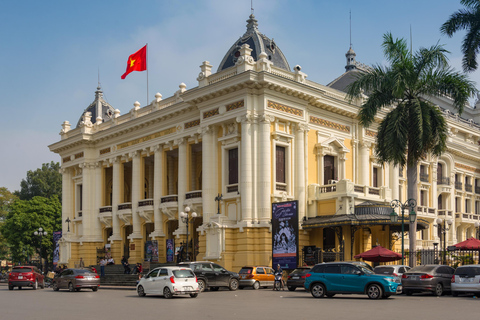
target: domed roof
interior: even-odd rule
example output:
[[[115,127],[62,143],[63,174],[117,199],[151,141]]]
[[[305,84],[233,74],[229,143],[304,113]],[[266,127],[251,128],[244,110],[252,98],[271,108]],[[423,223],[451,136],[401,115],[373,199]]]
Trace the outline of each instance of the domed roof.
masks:
[[[77,127],[79,127],[81,123],[86,112],[91,112],[91,123],[96,123],[98,115],[102,118],[102,122],[104,122],[112,119],[114,114],[114,108],[104,100],[103,96],[103,92],[101,89],[100,84],[97,88],[97,91],[95,91],[95,100],[85,109],[77,123]]]
[[[235,42],[224,57],[218,68],[217,72],[224,70],[235,65],[240,54],[240,49],[243,44],[248,44],[253,51],[250,55],[258,62],[259,56],[264,51],[267,55],[269,60],[273,62],[274,66],[290,71],[291,71],[288,63],[285,57],[272,38],[270,39],[258,31],[258,22],[257,21],[252,13],[247,21],[247,32]]]

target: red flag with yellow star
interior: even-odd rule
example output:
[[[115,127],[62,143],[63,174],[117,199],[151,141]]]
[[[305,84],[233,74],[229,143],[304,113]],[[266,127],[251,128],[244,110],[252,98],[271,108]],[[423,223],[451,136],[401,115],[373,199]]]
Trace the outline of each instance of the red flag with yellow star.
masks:
[[[133,54],[129,56],[127,63],[127,66],[126,71],[121,77],[121,79],[125,79],[126,76],[133,71],[143,71],[147,70],[147,45],[146,45]]]

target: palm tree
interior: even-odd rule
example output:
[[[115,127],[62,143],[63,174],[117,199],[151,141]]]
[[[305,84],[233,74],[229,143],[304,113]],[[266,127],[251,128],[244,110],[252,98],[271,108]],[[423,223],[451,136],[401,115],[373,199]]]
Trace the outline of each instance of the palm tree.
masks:
[[[385,67],[378,65],[374,66],[367,72],[360,75],[348,88],[348,96],[351,101],[356,98],[364,98],[358,117],[360,124],[367,127],[373,123],[377,114],[382,108],[393,107],[380,123],[378,131],[375,152],[380,164],[391,163],[396,166],[407,167],[408,199],[417,199],[417,162],[428,153],[438,156],[446,149],[447,125],[440,109],[428,100],[428,97],[448,95],[453,99],[453,106],[461,113],[468,99],[476,90],[473,83],[463,74],[456,72],[448,66],[446,55],[447,51],[440,45],[436,45],[429,48],[422,48],[413,54],[408,50],[406,39],[393,39],[392,34],[386,33],[382,45],[386,59],[390,65]],[[410,242],[409,247],[411,252],[415,251],[416,233],[416,222],[410,224],[409,234]],[[369,97],[363,96],[365,92]]]
[[[466,30],[466,34],[462,44],[462,48],[461,48],[463,55],[462,64],[464,71],[473,71],[477,69],[478,65],[476,60],[476,56],[480,48],[480,0],[462,0],[459,2],[467,8],[458,11],[451,15],[449,19],[441,26],[440,31],[450,37],[452,37],[455,32],[459,30]]]

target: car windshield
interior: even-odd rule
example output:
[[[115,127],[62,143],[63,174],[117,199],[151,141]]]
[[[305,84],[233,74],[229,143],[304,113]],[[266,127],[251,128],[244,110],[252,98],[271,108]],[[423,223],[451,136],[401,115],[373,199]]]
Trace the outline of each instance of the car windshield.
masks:
[[[241,269],[239,273],[242,274],[251,274],[253,269],[254,268],[245,268],[245,267]]]
[[[11,271],[17,273],[21,273],[32,272],[32,269],[30,268],[15,268]]]
[[[455,274],[456,275],[462,276],[473,277],[477,275],[480,275],[480,267],[471,267],[465,266],[467,267],[460,267],[456,269]]]
[[[438,266],[416,266],[408,271],[408,273],[429,273],[433,271]]]
[[[368,268],[365,267],[361,265],[356,265],[356,267],[360,269],[360,270],[366,274],[374,274],[374,272]]]
[[[394,268],[392,267],[375,267],[374,272],[377,274],[389,274],[389,275],[393,274],[394,270]]]
[[[179,270],[173,270],[173,274],[175,278],[194,278],[195,276],[191,270],[183,269]]]
[[[290,274],[301,274],[306,272],[311,269],[301,268],[300,269],[296,269],[291,272]]]

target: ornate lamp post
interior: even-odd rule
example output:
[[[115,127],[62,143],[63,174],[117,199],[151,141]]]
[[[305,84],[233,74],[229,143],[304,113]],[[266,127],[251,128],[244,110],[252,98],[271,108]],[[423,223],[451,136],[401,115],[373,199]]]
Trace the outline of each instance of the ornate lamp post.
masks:
[[[188,252],[189,234],[189,222],[190,216],[189,218],[190,207],[186,206],[184,210],[186,211],[184,212],[180,212],[180,220],[186,224],[186,232],[187,230],[186,237],[186,260],[187,262],[190,261]],[[192,212],[191,214],[191,218],[196,218],[197,216],[196,212]]]
[[[401,235],[402,242],[401,247],[402,261],[402,265],[404,265],[404,226],[405,222],[404,217],[404,213],[405,209],[410,208],[409,218],[409,222],[414,222],[416,219],[415,207],[416,207],[416,199],[409,199],[403,203],[399,200],[395,200],[397,199],[391,201],[390,205],[392,209],[392,213],[390,214],[390,218],[392,223],[398,223],[398,215],[395,211],[395,208],[400,208],[402,214],[401,219],[401,228],[402,226]]]
[[[40,245],[39,244],[40,253],[40,262],[42,267],[42,271],[45,271],[42,259],[42,242],[43,236],[45,236],[48,234],[46,230],[45,232],[42,227],[38,228],[38,232],[37,229],[34,233],[35,236],[39,237],[40,241],[39,239]]]
[[[436,223],[437,221],[437,227],[440,228],[441,235],[440,236],[440,242],[442,242],[442,233],[443,235],[443,249],[442,260],[442,264],[446,264],[446,234],[450,229],[451,226],[453,222],[451,219],[446,220],[448,219],[437,218]],[[448,224],[448,227],[445,225]],[[442,224],[443,221],[443,226]]]
[[[217,214],[220,214],[220,201],[221,201],[223,196],[222,194],[218,194],[216,198],[215,196],[215,201],[217,201],[218,208],[217,209]]]
[[[69,234],[70,230],[70,225],[71,221],[68,216],[67,219],[64,221],[66,222],[68,227],[67,231]]]

